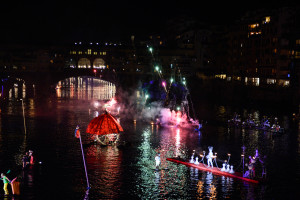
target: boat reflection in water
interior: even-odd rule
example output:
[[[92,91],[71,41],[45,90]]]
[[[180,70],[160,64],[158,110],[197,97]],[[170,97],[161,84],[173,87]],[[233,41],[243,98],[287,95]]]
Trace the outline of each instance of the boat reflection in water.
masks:
[[[88,171],[92,172],[89,176],[89,180],[92,184],[92,192],[97,190],[97,196],[100,200],[101,198],[110,199],[115,199],[119,198],[120,192],[122,186],[122,182],[120,181],[120,177],[122,177],[122,170],[121,170],[123,159],[123,155],[122,157],[123,152],[119,150],[116,146],[110,146],[102,147],[99,145],[90,145],[86,150]]]

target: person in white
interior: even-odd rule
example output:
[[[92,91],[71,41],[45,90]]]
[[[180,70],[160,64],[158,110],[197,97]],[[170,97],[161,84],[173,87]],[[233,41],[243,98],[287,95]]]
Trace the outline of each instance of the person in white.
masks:
[[[209,151],[208,155],[206,156],[208,165],[209,168],[210,166],[213,167],[213,161],[212,163],[213,155],[213,151],[212,153],[213,148],[214,147],[210,146],[208,147]]]
[[[157,154],[155,158],[156,164],[156,169],[158,169],[160,165],[161,159],[160,158],[160,154]]]

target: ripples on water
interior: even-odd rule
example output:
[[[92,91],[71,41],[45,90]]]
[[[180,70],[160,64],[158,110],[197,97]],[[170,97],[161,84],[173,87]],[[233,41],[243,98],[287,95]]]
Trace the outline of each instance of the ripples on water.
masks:
[[[138,121],[134,123],[132,119],[120,119],[125,132],[121,135],[121,140],[126,141],[126,145],[122,147],[102,147],[93,143],[93,136],[84,132],[90,120],[102,112],[93,106],[93,100],[108,100],[114,96],[116,91],[113,85],[106,82],[85,77],[85,78],[71,78],[59,83],[54,95],[50,94],[47,98],[40,99],[23,92],[11,91],[8,101],[1,105],[0,126],[0,170],[12,169],[10,176],[22,176],[22,199],[84,199],[86,183],[79,141],[74,136],[74,128],[80,124],[89,180],[91,187],[89,199],[240,199],[294,199],[298,197],[297,188],[293,182],[299,183],[300,149],[300,141],[297,130],[298,124],[293,124],[290,114],[279,114],[271,111],[242,108],[235,106],[204,104],[199,103],[198,109],[202,119],[207,119],[205,127],[200,132],[196,132],[192,129],[182,129],[174,127],[165,128]],[[246,155],[254,155],[256,148],[263,155],[267,156],[268,183],[258,185],[249,184],[235,179],[219,176],[166,161],[168,157],[179,157],[189,159],[193,151],[198,155],[204,151],[208,151],[207,146],[214,146],[214,152],[218,152],[218,160],[223,161],[228,159],[227,153],[231,153],[230,163],[234,165],[237,170],[241,170],[241,153],[243,144],[246,148]],[[282,136],[274,137],[261,131],[235,128],[228,128],[226,122],[235,112],[239,112],[244,116],[251,114],[258,119],[265,115],[276,115],[289,131]],[[33,149],[38,159],[42,163],[26,171],[21,170],[21,159],[25,150]],[[24,136],[24,127],[22,113],[22,105],[19,98],[24,98],[24,104],[26,119],[27,134]],[[160,153],[162,171],[154,171],[156,153]],[[256,174],[261,175],[258,168]]]

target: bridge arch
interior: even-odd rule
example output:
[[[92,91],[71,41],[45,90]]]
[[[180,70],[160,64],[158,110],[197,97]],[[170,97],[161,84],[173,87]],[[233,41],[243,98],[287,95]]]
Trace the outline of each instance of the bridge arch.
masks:
[[[76,68],[77,66],[76,60],[71,58],[68,62],[68,67],[72,68]]]
[[[105,69],[105,61],[101,58],[96,58],[93,62],[93,68],[96,69]]]
[[[91,68],[91,61],[87,58],[80,58],[78,62],[78,68]]]

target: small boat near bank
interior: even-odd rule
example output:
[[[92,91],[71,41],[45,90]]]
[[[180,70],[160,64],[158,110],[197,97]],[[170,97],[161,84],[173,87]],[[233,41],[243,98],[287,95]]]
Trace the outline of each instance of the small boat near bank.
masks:
[[[211,172],[216,175],[229,177],[239,179],[248,182],[257,184],[260,182],[257,180],[251,179],[244,177],[243,177],[242,173],[237,172],[231,173],[222,171],[216,167],[209,167],[206,165],[202,163],[196,164],[192,163],[176,158],[167,158],[167,161],[174,162],[174,163],[186,165],[186,166],[195,168],[200,170],[205,171]]]

